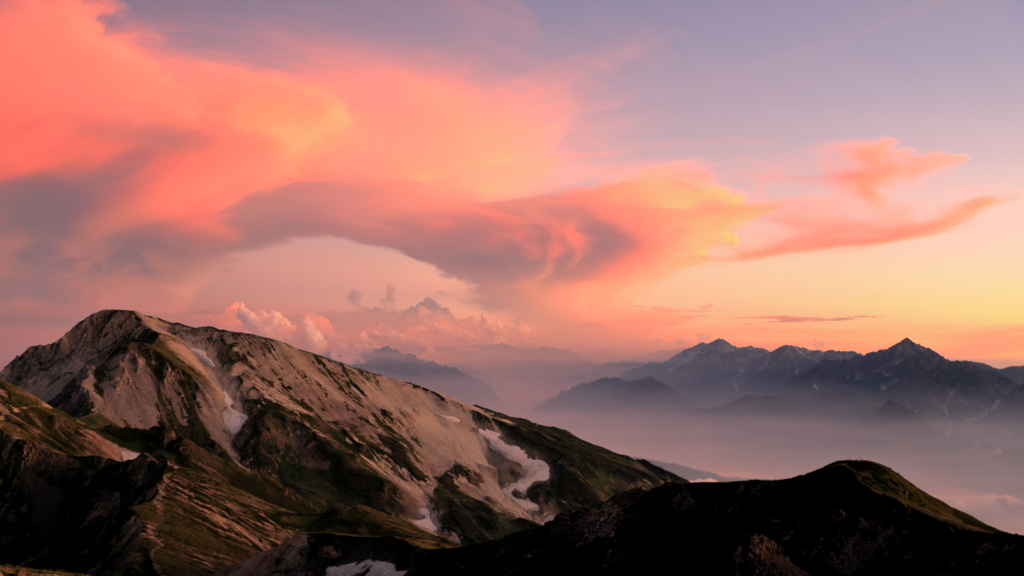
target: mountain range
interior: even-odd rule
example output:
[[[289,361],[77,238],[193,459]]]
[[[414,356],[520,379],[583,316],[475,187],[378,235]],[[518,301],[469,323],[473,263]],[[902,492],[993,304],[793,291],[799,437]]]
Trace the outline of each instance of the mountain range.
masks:
[[[608,399],[622,397],[621,405],[651,404],[666,409],[650,394],[660,386],[672,388],[681,396],[670,405],[682,408],[690,404],[710,413],[786,415],[799,411],[825,413],[874,409],[891,400],[938,424],[962,424],[984,419],[1004,402],[1008,403],[997,414],[1024,413],[1018,406],[1024,396],[1018,379],[1022,367],[999,369],[976,362],[950,361],[935,352],[906,339],[889,348],[863,355],[853,352],[811,350],[787,345],[773,351],[752,347],[738,348],[721,339],[684,350],[664,362],[652,362],[625,371],[619,378],[605,378],[571,387],[539,405],[536,413],[594,411],[594,407],[608,404]],[[644,388],[629,384],[644,379]]]
[[[457,368],[422,359],[410,353],[403,353],[390,347],[383,347],[363,355],[362,363],[353,365],[358,368],[394,379],[413,382],[468,403],[506,412],[507,409],[502,401],[488,384],[461,371]]]
[[[684,568],[699,574],[817,574],[978,573],[1010,573],[1024,561],[1024,538],[1003,533],[925,494],[887,467],[864,461],[844,461],[791,480],[691,483],[658,465],[611,452],[558,429],[469,404],[422,385],[379,375],[257,336],[172,323],[132,311],[94,313],[53,344],[31,347],[0,371],[0,564],[103,575],[314,574],[341,576],[444,574],[664,574]],[[734,377],[767,366],[754,360],[758,349],[733,349],[719,341],[675,355],[675,375],[726,375],[743,365]],[[616,395],[623,388],[666,402],[680,401],[681,392],[645,376],[631,381],[613,378],[584,390],[605,395],[605,410],[630,400]],[[904,380],[882,387],[889,359],[868,355],[822,360],[832,383],[844,362],[868,357],[874,380],[860,379],[869,392],[901,389]],[[455,374],[448,368],[386,349],[376,357],[429,373]],[[813,367],[802,369],[787,383],[804,393],[823,382],[801,380]],[[879,412],[879,418],[904,422],[914,419],[895,404]],[[699,397],[715,397],[717,384],[695,385],[686,388]],[[982,378],[978,390],[1001,390],[1001,381]],[[924,354],[921,366],[947,366]]]

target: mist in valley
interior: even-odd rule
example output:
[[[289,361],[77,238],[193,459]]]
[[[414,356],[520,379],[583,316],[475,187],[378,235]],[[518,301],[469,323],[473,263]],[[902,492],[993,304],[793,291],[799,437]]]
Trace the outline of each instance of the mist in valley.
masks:
[[[841,416],[831,419],[795,416],[723,415],[694,412],[664,413],[623,409],[594,413],[534,413],[531,417],[544,424],[565,428],[584,439],[614,451],[646,459],[679,464],[725,476],[749,479],[780,479],[801,475],[838,460],[863,459],[885,464],[931,495],[995,527],[1008,532],[1024,533],[1024,453],[1006,442],[1002,445],[990,443],[999,434],[1009,442],[1020,436],[991,428],[945,433],[924,422],[883,421],[869,413]]]

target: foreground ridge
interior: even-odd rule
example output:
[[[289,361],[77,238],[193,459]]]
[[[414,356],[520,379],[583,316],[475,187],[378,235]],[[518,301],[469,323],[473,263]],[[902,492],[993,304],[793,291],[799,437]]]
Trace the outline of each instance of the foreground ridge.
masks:
[[[1017,574],[1024,559],[1024,537],[1002,533],[930,497],[885,466],[865,461],[843,461],[789,480],[664,485],[647,491],[635,490],[616,496],[595,509],[560,515],[554,522],[491,542],[449,550],[422,550],[400,542],[348,538],[318,534],[302,534],[275,548],[220,573],[224,576],[283,576],[312,573],[373,562],[392,570],[381,574],[427,575],[432,574],[509,576],[514,575],[599,574],[607,576],[649,574],[754,575]]]

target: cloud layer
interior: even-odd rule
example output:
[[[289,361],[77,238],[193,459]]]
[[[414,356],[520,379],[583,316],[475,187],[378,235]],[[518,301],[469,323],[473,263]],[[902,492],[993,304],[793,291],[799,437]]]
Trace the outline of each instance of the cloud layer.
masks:
[[[395,249],[475,287],[480,304],[525,316],[557,314],[587,321],[610,319],[638,325],[673,314],[629,308],[633,291],[646,283],[709,260],[715,247],[734,246],[729,258],[747,260],[805,251],[893,242],[941,233],[964,223],[998,200],[987,195],[926,212],[883,195],[886,186],[907,182],[966,161],[966,155],[916,152],[889,139],[826,145],[822,182],[836,191],[772,202],[752,202],[743,192],[724,186],[700,162],[684,161],[636,167],[629,176],[537,193],[574,153],[562,145],[586,105],[570,83],[547,71],[498,80],[474,79],[453,66],[416,66],[365,50],[355,56],[339,51],[307,56],[322,67],[262,68],[175,51],[151,30],[113,33],[102,22],[123,8],[112,1],[8,0],[0,3],[0,52],[17,56],[0,60],[0,75],[10,80],[0,94],[0,257],[0,306],[21,314],[44,314],[55,309],[148,304],[181,309],[226,255],[295,238],[327,235]],[[331,339],[321,318],[309,317],[299,325],[271,312],[254,312],[237,302],[230,317],[245,329],[300,341],[317,350]],[[752,243],[736,235],[748,223],[774,224],[773,233]]]

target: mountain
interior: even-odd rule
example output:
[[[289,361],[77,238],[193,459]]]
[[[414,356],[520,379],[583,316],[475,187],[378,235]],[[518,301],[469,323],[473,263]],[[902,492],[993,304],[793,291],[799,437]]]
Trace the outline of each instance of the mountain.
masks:
[[[677,392],[665,384],[653,378],[646,378],[629,381],[618,378],[602,378],[592,382],[580,384],[564,391],[536,407],[533,413],[538,414],[561,412],[599,412],[642,409],[647,410],[672,411],[687,409],[691,403]]]
[[[1012,367],[1007,367],[1000,370],[1001,373],[1019,384],[1024,384],[1024,366],[1010,366]]]
[[[908,408],[892,400],[888,400],[880,407],[871,413],[867,422],[878,430],[893,434],[929,437],[940,435],[924,418]]]
[[[360,539],[314,534],[300,534],[280,546],[221,572],[225,576],[256,576],[314,574],[486,575],[490,576],[588,574],[611,576],[640,574],[763,575],[871,575],[944,574],[949,575],[1016,574],[1024,561],[1024,537],[999,532],[929,496],[886,467],[868,461],[843,461],[789,480],[685,484],[667,484],[647,491],[635,490],[616,496],[595,509],[560,515],[553,522],[490,542],[448,550],[425,550],[394,540]]]
[[[487,384],[462,372],[457,368],[422,359],[412,354],[400,352],[390,347],[383,347],[363,356],[363,362],[354,367],[399,380],[413,382],[467,403],[481,406],[500,411],[507,410],[503,402]]]
[[[678,464],[651,460],[650,462],[664,469],[672,472],[692,482],[705,482],[709,481],[718,482],[730,482],[744,480],[741,478],[731,477],[727,477],[708,471],[696,469]]]
[[[297,532],[308,530],[400,538],[429,548],[485,541],[539,524],[560,513],[590,507],[626,489],[656,486],[680,478],[652,465],[583,442],[567,432],[475,407],[425,388],[353,368],[269,339],[210,328],[194,328],[127,311],[105,311],[89,316],[54,344],[31,347],[0,371],[3,387],[0,446],[0,562],[100,574],[209,574],[281,542]]]
[[[719,339],[709,343],[702,343],[681,352],[662,363],[649,363],[624,373],[621,378],[629,380],[652,377],[666,383],[687,396],[707,402],[715,402],[734,397],[738,389],[737,377],[754,366],[760,366],[769,353],[766,349],[751,347],[736,347],[724,340]]]
[[[769,394],[778,393],[784,384],[796,376],[810,369],[823,360],[838,360],[852,358],[860,355],[854,352],[826,351],[813,350],[789,345],[784,345],[772,351],[764,360],[762,364],[756,365],[739,375],[736,379],[739,391],[750,394]]]
[[[807,411],[807,407],[801,403],[786,397],[775,395],[756,396],[749,394],[735,400],[722,405],[695,410],[697,413],[715,416],[748,417],[768,417],[781,418],[790,417]]]
[[[436,361],[459,366],[464,372],[488,382],[502,399],[518,414],[525,414],[534,406],[561,389],[581,382],[580,375],[589,373],[598,366],[577,352],[551,347],[518,347],[505,344],[496,344],[454,349],[439,346],[435,351]]]
[[[995,369],[981,363],[947,360],[935,352],[907,339],[887,349],[841,360],[823,360],[812,368],[794,377],[791,383],[785,388],[786,392],[804,394],[820,394],[824,392],[850,392],[869,398],[895,401],[920,414],[935,420],[964,421],[984,416],[1018,385]]]
[[[580,382],[590,382],[598,379],[619,377],[627,371],[640,367],[644,363],[637,361],[610,361],[601,364],[588,372],[577,376],[576,379]]]

